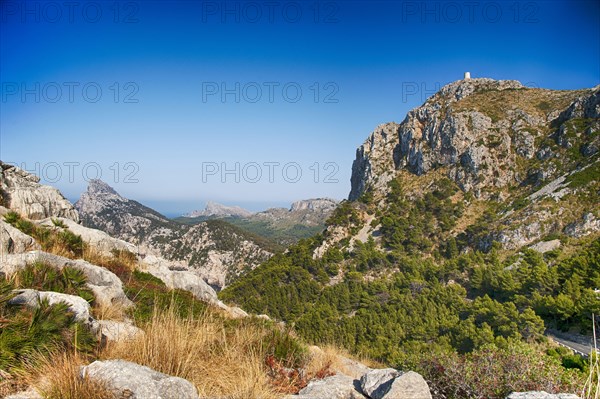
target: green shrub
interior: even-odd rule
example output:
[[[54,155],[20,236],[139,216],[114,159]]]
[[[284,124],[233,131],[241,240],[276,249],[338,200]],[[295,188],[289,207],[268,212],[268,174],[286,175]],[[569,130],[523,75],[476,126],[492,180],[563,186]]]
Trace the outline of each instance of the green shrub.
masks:
[[[92,304],[95,299],[93,292],[86,286],[87,280],[83,272],[79,270],[69,267],[64,267],[61,271],[42,262],[35,262],[17,273],[15,279],[18,288],[31,288],[43,291],[50,291],[80,296]]]

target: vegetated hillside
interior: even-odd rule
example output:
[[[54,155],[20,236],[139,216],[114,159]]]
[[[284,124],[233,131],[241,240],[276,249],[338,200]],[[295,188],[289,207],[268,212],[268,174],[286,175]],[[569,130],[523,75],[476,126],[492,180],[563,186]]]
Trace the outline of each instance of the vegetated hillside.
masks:
[[[404,122],[380,125],[359,149],[353,166],[351,200],[342,203],[328,220],[325,232],[290,247],[285,254],[278,254],[220,293],[221,299],[238,304],[247,311],[262,312],[292,324],[300,335],[315,343],[335,342],[354,352],[366,354],[395,367],[412,367],[422,372],[442,397],[503,397],[515,377],[497,364],[524,351],[539,364],[551,364],[550,355],[558,357],[564,366],[573,370],[572,382],[585,367],[582,359],[546,348],[545,327],[586,334],[591,330],[591,312],[600,312],[600,302],[594,289],[600,287],[599,195],[600,88],[574,91],[559,91],[526,88],[517,82],[474,79],[450,83],[418,109],[409,112]],[[486,358],[499,367],[474,376],[467,371]],[[488,382],[488,396],[474,389],[488,372],[499,378]],[[547,375],[549,381],[558,377]]]
[[[210,202],[204,211],[194,211],[190,215],[177,218],[173,220],[181,223],[194,225],[207,220],[220,219],[239,227],[244,230],[265,238],[282,246],[286,246],[297,242],[303,238],[308,238],[322,231],[325,227],[325,222],[337,205],[337,201],[326,198],[318,198],[294,202],[289,209],[283,208],[270,208],[261,212],[245,214],[241,208],[223,206]]]
[[[104,182],[93,180],[89,185],[88,189],[75,204],[84,225],[104,231],[113,236],[135,244],[147,251],[152,252],[178,264],[181,268],[189,268],[218,290],[228,284],[238,276],[250,270],[271,256],[280,247],[261,237],[254,235],[222,221],[203,222],[192,226],[176,222],[135,201],[124,198]]]

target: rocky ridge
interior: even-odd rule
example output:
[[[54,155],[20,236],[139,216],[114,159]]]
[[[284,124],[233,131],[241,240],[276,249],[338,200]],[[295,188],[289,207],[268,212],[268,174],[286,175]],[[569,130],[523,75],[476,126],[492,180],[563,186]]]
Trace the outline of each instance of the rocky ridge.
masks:
[[[135,201],[124,198],[104,182],[98,180],[94,180],[89,183],[88,189],[75,204],[81,216],[83,225],[104,231],[110,235],[137,245],[136,251],[164,258],[176,269],[194,273],[216,289],[222,289],[233,279],[245,272],[252,269],[272,255],[263,245],[237,229],[218,221],[205,221],[192,226],[183,224],[170,220],[157,212]]]

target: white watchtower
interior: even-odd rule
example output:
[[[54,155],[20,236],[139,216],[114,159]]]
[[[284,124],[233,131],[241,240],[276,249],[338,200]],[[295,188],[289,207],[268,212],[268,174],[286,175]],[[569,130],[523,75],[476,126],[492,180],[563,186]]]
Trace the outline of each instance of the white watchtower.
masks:
[[[468,80],[471,79],[470,72],[465,72],[464,75],[464,80]]]

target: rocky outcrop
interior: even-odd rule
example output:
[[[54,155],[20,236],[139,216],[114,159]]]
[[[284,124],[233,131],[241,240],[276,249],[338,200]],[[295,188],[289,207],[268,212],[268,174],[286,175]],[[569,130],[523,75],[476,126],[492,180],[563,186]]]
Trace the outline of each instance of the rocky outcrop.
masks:
[[[103,382],[118,398],[161,399],[199,399],[197,391],[193,384],[184,379],[167,375],[156,371],[148,367],[139,365],[131,362],[120,360],[109,360],[105,361],[96,361],[88,365],[81,368],[81,376]]]
[[[593,213],[585,213],[582,218],[581,221],[575,222],[565,227],[564,232],[569,236],[577,238],[585,236],[591,234],[591,233],[600,231],[600,219],[596,218]]]
[[[289,212],[296,212],[309,210],[314,211],[326,212],[330,212],[334,210],[338,203],[338,201],[328,198],[317,198],[315,199],[301,200],[293,202],[290,207]]]
[[[97,266],[83,260],[73,260],[41,251],[33,251],[21,254],[11,254],[6,256],[0,260],[0,273],[9,276],[31,264],[38,262],[44,263],[61,271],[65,267],[70,267],[82,271],[86,277],[87,281],[87,286],[91,289],[99,303],[108,306],[112,304],[118,304],[122,306],[131,306],[132,304],[123,291],[123,286],[121,280],[113,273],[103,267]]]
[[[532,391],[528,392],[518,392],[512,393],[505,399],[580,399],[579,396],[572,394],[566,394],[562,393],[556,394],[550,394],[543,391]]]
[[[477,196],[487,196],[487,188],[499,188],[519,183],[525,178],[516,168],[518,158],[532,159],[540,151],[546,151],[541,156],[549,158],[550,148],[535,148],[541,142],[555,117],[558,125],[574,118],[598,118],[600,88],[570,94],[571,104],[556,119],[562,108],[545,111],[545,107],[553,107],[548,101],[555,101],[557,107],[563,107],[566,94],[549,90],[525,88],[520,82],[486,79],[459,80],[448,84],[421,106],[409,112],[401,124],[391,123],[380,125],[358,149],[352,169],[350,200],[356,200],[369,186],[377,191],[383,189],[396,170],[406,170],[416,175],[422,175],[437,168],[445,168],[446,175],[456,182],[463,191],[472,192]],[[502,101],[511,101],[515,105],[504,107]]]
[[[89,183],[88,189],[75,204],[80,213],[84,225],[91,228],[102,230],[110,235],[136,245],[138,253],[153,255],[164,258],[170,262],[171,266],[183,271],[188,271],[203,279],[214,288],[220,289],[245,272],[252,269],[270,257],[271,253],[241,231],[221,221],[206,221],[192,226],[172,221],[155,211],[137,202],[124,198],[108,185],[98,180],[94,180]]]
[[[15,166],[0,162],[0,205],[4,206],[30,219],[36,220],[51,217],[63,217],[78,222],[79,218],[78,213],[70,202],[64,198],[60,192],[55,188],[48,186],[39,184],[40,178],[29,173]]]
[[[32,237],[23,233],[0,218],[0,255],[25,252],[29,250],[40,249],[40,247]]]

